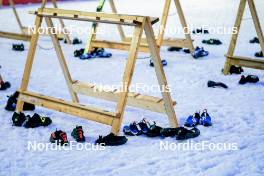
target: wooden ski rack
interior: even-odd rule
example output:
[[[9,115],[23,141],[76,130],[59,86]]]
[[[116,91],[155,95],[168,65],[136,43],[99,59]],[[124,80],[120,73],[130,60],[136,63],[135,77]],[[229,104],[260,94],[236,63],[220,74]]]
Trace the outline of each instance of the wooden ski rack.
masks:
[[[145,109],[152,111],[167,114],[171,127],[178,127],[178,124],[174,108],[177,102],[172,101],[163,67],[161,64],[161,60],[158,47],[155,41],[155,38],[152,26],[159,19],[142,16],[102,13],[77,11],[73,10],[66,10],[54,8],[44,8],[44,6],[36,11],[30,12],[36,15],[35,25],[38,30],[41,26],[43,19],[46,21],[48,27],[52,30],[53,26],[52,18],[57,18],[78,21],[82,21],[102,23],[124,25],[134,27],[133,37],[130,43],[129,55],[126,65],[122,82],[123,90],[115,90],[107,91],[101,90],[94,85],[93,84],[85,83],[72,79],[62,50],[56,34],[52,33],[55,31],[49,33],[52,39],[54,47],[68,87],[73,102],[71,102],[31,92],[27,90],[35,53],[36,51],[36,46],[39,36],[38,32],[33,34],[30,42],[30,46],[25,67],[18,100],[16,112],[22,112],[24,102],[32,103],[33,104],[84,118],[101,123],[112,126],[112,132],[118,135],[124,115],[126,105],[132,106]],[[155,67],[156,76],[158,80],[160,88],[166,89],[161,92],[163,98],[160,98],[129,92],[129,89],[135,66],[137,56],[143,31],[145,31],[147,41]],[[93,107],[80,104],[77,93],[100,99],[116,102],[117,104],[115,112],[111,112]]]
[[[32,33],[31,29],[28,27],[23,26],[23,25],[20,18],[15,6],[15,4],[13,0],[9,0],[9,4],[12,8],[12,10],[15,16],[17,22],[20,29],[21,33],[17,33],[11,32],[0,31],[0,36],[1,38],[5,38],[19,40],[26,41],[30,41]],[[58,35],[57,36],[66,40],[66,43],[70,44],[71,42],[70,38],[68,34],[64,34],[62,31],[58,31]],[[54,8],[58,8],[56,0],[51,0],[52,4],[53,4]],[[62,28],[65,28],[65,24],[64,24],[63,20],[60,19],[59,21]],[[2,6],[2,3],[0,3],[0,6]],[[48,33],[45,33],[45,35],[48,35]],[[43,5],[45,5],[44,3]]]
[[[167,23],[170,8],[171,4],[171,0],[165,0],[161,21],[159,29],[159,33],[157,37],[156,38],[156,42],[159,49],[162,46],[166,46],[181,47],[190,49],[191,53],[194,51],[193,41],[189,33],[185,33],[185,38],[181,39],[173,38],[175,39],[164,39],[165,30]],[[112,41],[100,40],[96,39],[96,33],[94,33],[92,39],[91,43],[87,44],[88,48],[90,49],[93,47],[99,47],[115,49],[124,50],[128,50],[131,39],[131,38],[126,36],[124,31],[121,25],[117,25],[117,27],[121,40],[121,42]],[[179,0],[174,0],[177,12],[183,29],[188,29],[184,14]],[[139,51],[144,52],[150,52],[149,49],[146,38],[142,38],[141,43],[139,49]],[[118,13],[117,10],[114,0],[109,0],[110,6],[113,13]]]
[[[236,48],[238,36],[240,29],[244,12],[245,11],[246,3],[248,3],[251,14],[254,24],[260,43],[262,53],[264,53],[264,39],[263,34],[260,23],[255,5],[254,0],[240,0],[240,3],[235,23],[234,27],[237,29],[237,33],[233,34],[230,43],[228,53],[224,56],[226,56],[226,60],[224,68],[224,74],[226,75],[230,73],[230,67],[233,65],[244,67],[246,67],[256,69],[260,69],[264,70],[264,60],[256,59],[240,56],[234,56],[235,46]]]

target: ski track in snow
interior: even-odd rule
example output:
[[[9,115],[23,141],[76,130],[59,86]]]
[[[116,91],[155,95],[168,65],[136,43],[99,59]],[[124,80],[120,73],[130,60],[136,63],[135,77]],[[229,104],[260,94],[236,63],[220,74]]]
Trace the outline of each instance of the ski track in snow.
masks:
[[[36,112],[52,117],[53,123],[47,128],[28,129],[13,127],[11,119],[12,113],[5,111],[4,107],[7,100],[6,96],[11,94],[19,87],[25,63],[27,52],[13,52],[10,44],[19,42],[0,38],[1,53],[0,58],[1,72],[6,80],[11,82],[12,88],[6,91],[0,91],[0,115],[1,119],[0,128],[0,176],[13,175],[25,176],[30,175],[102,175],[106,176],[119,175],[172,175],[231,176],[235,175],[248,176],[261,176],[264,172],[264,129],[264,75],[262,70],[245,69],[245,74],[254,74],[259,76],[261,82],[254,84],[238,85],[239,75],[224,76],[221,72],[225,61],[224,55],[227,51],[231,35],[208,34],[210,35],[191,35],[195,40],[195,45],[204,46],[210,53],[209,57],[194,61],[189,54],[167,52],[165,46],[161,52],[162,58],[168,60],[168,66],[164,68],[169,83],[172,88],[172,96],[177,102],[176,111],[179,122],[183,124],[187,116],[198,110],[208,109],[213,118],[213,126],[208,128],[200,126],[201,134],[198,138],[193,139],[194,142],[208,141],[214,143],[238,143],[238,151],[211,151],[207,150],[199,151],[168,151],[160,150],[160,141],[172,143],[180,143],[173,138],[159,139],[160,138],[150,139],[142,136],[138,137],[128,137],[128,144],[117,147],[108,147],[103,151],[27,151],[28,141],[47,142],[51,133],[57,128],[67,132],[69,140],[73,140],[69,133],[77,125],[82,125],[89,142],[94,142],[99,135],[105,135],[109,133],[110,127],[68,115],[41,108],[37,108]],[[113,50],[113,59],[95,59],[88,61],[83,61],[73,57],[73,51],[85,45],[68,45],[62,44],[72,77],[76,79],[102,84],[116,84],[120,82],[126,61],[126,52]],[[187,21],[192,26],[199,27],[205,24],[212,26],[225,26],[232,27],[238,6],[239,0],[197,0],[181,1]],[[36,91],[61,98],[70,99],[54,50],[42,50],[38,48],[29,86],[30,90]],[[140,1],[142,0],[125,1],[117,0],[118,8],[123,13],[160,16],[162,0]],[[245,15],[236,53],[243,55],[252,56],[261,48],[257,45],[247,43],[250,39],[256,36],[251,19],[246,19],[250,16],[247,10]],[[157,84],[154,69],[149,67],[149,59],[138,59],[136,66],[133,83],[143,83],[148,85]],[[168,120],[162,115],[143,110],[127,107],[123,125],[135,120],[139,120],[143,117],[156,121],[159,125],[164,127],[168,126]],[[74,2],[59,2],[59,6],[63,8],[94,11],[98,1],[78,1]],[[10,9],[4,8],[0,13],[5,16],[0,22],[1,29],[12,31],[16,30],[15,22]],[[18,11],[25,25],[32,25],[34,18],[25,11],[36,9],[39,5],[29,5],[27,6],[18,6]],[[89,98],[81,97],[82,102],[110,109],[114,109],[114,104]],[[230,86],[228,90],[207,88],[207,80],[221,81]],[[202,39],[210,38],[218,38],[224,43],[220,46],[206,46],[201,43]],[[172,30],[175,24],[179,26],[179,20],[174,14],[175,10],[171,9],[168,28]],[[264,2],[260,0],[255,0],[261,21],[264,19]],[[42,37],[39,43],[42,47],[51,48],[51,42],[46,37]],[[116,27],[110,25],[108,38],[113,39],[117,38]],[[87,23],[79,22],[75,25],[87,27]],[[109,11],[109,6],[107,2],[105,12]],[[79,36],[84,42],[87,36]],[[70,25],[73,21],[66,21],[66,25]],[[157,92],[149,94],[160,96]],[[148,56],[148,54],[140,54],[139,56]],[[30,45],[24,42],[27,49]],[[126,28],[128,34],[132,30]],[[154,25],[157,31],[158,25]],[[151,8],[148,3],[152,3]]]

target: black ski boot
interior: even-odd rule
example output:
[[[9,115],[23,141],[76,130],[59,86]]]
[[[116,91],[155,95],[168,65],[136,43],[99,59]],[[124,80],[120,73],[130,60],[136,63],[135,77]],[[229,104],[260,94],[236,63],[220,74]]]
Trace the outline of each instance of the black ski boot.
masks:
[[[248,83],[255,83],[259,82],[259,80],[258,76],[253,75],[249,75],[246,77],[243,75],[242,75],[240,80],[239,83],[239,84],[243,84],[241,85]]]
[[[19,44],[13,44],[12,46],[12,50],[17,51],[24,51],[24,47],[23,43]]]
[[[98,144],[106,146],[116,146],[125,144],[127,142],[127,138],[124,136],[116,136],[115,134],[111,133],[110,134],[104,137],[100,136],[99,137],[96,141],[96,144]]]
[[[19,92],[16,91],[15,93],[10,96],[9,96],[5,109],[8,111],[15,111],[18,97],[19,96]],[[24,111],[34,111],[35,109],[35,105],[27,103],[24,103],[23,110]]]
[[[256,53],[255,52],[255,57],[263,57],[263,52],[261,51]]]
[[[84,52],[84,48],[77,50],[74,51],[74,57],[80,57]]]
[[[245,71],[243,69],[242,67],[237,67],[233,65],[230,67],[230,74],[240,74]]]
[[[156,137],[161,135],[161,132],[162,128],[156,125],[155,121],[154,124],[149,127],[149,131],[145,134],[149,137]]]
[[[78,39],[79,38],[74,38],[72,41],[73,46],[74,45],[78,44],[82,44],[82,40]],[[65,41],[64,39],[64,43],[67,43],[66,39]]]
[[[211,39],[207,40],[202,40],[202,43],[210,45],[221,45],[222,43],[220,40],[216,39]]]
[[[68,143],[67,134],[64,132],[60,130],[58,132],[57,130],[51,134],[50,138],[50,142],[53,143],[57,144],[58,145],[62,145],[60,146],[64,145],[68,145]]]
[[[189,54],[190,52],[190,50],[185,48],[184,50],[183,48],[183,52]]]
[[[164,66],[168,66],[166,65],[168,64],[166,60],[161,60],[161,64]],[[152,60],[150,60],[150,65],[149,63],[150,67],[154,67],[154,64]]]
[[[177,52],[182,50],[182,48],[180,47],[170,47],[169,46],[168,51],[172,52],[175,51]]]
[[[209,80],[207,84],[208,87],[211,88],[219,87],[223,88],[228,89],[228,86],[225,84],[221,82],[217,82],[211,81]]]
[[[163,128],[163,130],[162,128],[160,132],[161,136],[162,137],[173,137],[177,135],[180,129],[178,128]]]
[[[16,126],[21,127],[22,125],[25,121],[26,119],[26,115],[25,117],[24,113],[20,112],[19,114],[15,112],[14,113],[12,117],[13,125]]]
[[[11,87],[11,84],[8,82],[1,82],[0,85],[0,90],[5,90]]]
[[[253,38],[253,39],[249,41],[251,44],[258,43],[259,44],[260,43],[258,38],[256,37]]]
[[[47,126],[51,124],[52,122],[52,120],[48,117],[43,117],[39,115],[36,112],[32,117],[28,116],[27,116],[28,118],[26,122],[25,123],[24,127],[27,128],[34,128],[42,126],[46,127]]]
[[[76,129],[75,127],[71,133],[71,136],[78,142],[85,142],[85,138],[84,133],[82,127],[83,126],[76,126]]]
[[[176,140],[184,140],[197,137],[200,135],[200,130],[196,128],[195,127],[190,130],[187,129],[183,127],[179,127],[179,129],[177,130],[179,130],[177,135],[176,136]]]

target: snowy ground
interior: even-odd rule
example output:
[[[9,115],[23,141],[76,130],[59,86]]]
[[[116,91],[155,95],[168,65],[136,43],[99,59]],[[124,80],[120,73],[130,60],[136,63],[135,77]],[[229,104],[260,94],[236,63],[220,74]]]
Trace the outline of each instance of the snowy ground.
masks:
[[[208,141],[215,144],[220,143],[237,143],[237,150],[211,150],[207,149],[199,151],[195,150],[160,150],[160,142],[167,142],[171,144],[180,144],[175,138],[151,139],[144,137],[128,137],[128,144],[118,147],[108,147],[103,151],[78,151],[74,149],[70,151],[28,151],[28,142],[48,143],[49,135],[57,128],[67,132],[69,140],[73,140],[70,136],[71,130],[77,125],[82,125],[89,142],[94,142],[99,135],[105,135],[109,133],[109,127],[68,115],[41,108],[37,108],[36,112],[50,116],[54,123],[47,128],[28,129],[13,127],[11,119],[12,113],[5,111],[6,96],[11,94],[19,87],[26,58],[27,52],[13,52],[10,44],[18,42],[0,38],[0,58],[1,72],[6,80],[12,82],[12,88],[7,91],[0,91],[0,115],[1,119],[0,128],[0,175],[75,175],[209,175],[229,176],[234,175],[263,175],[264,171],[264,132],[263,128],[264,122],[264,75],[262,71],[245,69],[245,74],[254,74],[259,76],[260,82],[256,84],[247,84],[243,86],[238,84],[239,75],[225,76],[221,73],[225,60],[224,55],[227,51],[230,35],[212,34],[208,35],[193,35],[196,45],[202,46],[201,39],[218,38],[225,43],[219,47],[213,46],[204,46],[210,52],[210,56],[196,61],[189,55],[181,53],[168,53],[164,47],[161,52],[162,58],[168,60],[168,65],[165,70],[168,81],[172,89],[172,96],[177,102],[176,111],[179,122],[183,124],[187,116],[198,110],[208,109],[213,118],[213,126],[209,128],[199,126],[201,135],[193,140],[193,144]],[[83,46],[74,46],[62,44],[73,78],[100,84],[119,84],[126,61],[126,52],[110,50],[115,55],[110,59],[96,59],[88,61],[82,61],[73,57],[73,51]],[[182,2],[187,21],[193,28],[205,25],[212,27],[232,27],[234,21],[239,0],[188,0]],[[30,82],[30,90],[36,91],[61,98],[70,99],[54,50],[43,50],[38,48]],[[120,12],[125,13],[157,16],[161,15],[161,8],[162,0],[141,0],[125,1],[117,0]],[[260,50],[259,45],[249,44],[248,41],[256,35],[250,15],[246,11],[243,22],[237,53],[241,55],[253,56],[255,52]],[[149,59],[138,59],[132,84],[143,83],[147,85],[157,84],[153,68],[149,68]],[[144,117],[150,120],[155,120],[159,125],[164,127],[168,126],[168,120],[159,114],[127,107],[123,125],[135,120],[139,120]],[[97,1],[78,1],[74,2],[60,2],[59,6],[65,8],[95,11]],[[2,18],[0,22],[1,29],[9,31],[16,31],[16,25],[10,9],[6,8],[0,11]],[[38,8],[38,5],[17,6],[25,25],[33,25],[33,17],[25,12]],[[80,101],[109,109],[114,109],[114,104],[81,97]],[[209,89],[206,84],[208,80],[221,81],[229,86],[229,90],[217,89]],[[172,31],[175,24],[179,26],[179,21],[173,8],[170,13],[171,17],[169,21],[168,29]],[[255,0],[261,21],[264,21],[264,2],[260,0]],[[108,26],[109,34],[105,37],[114,39],[118,37],[114,26]],[[41,38],[39,45],[45,48],[51,48],[50,38]],[[84,22],[73,24],[88,27]],[[67,21],[65,25],[73,25],[72,21]],[[105,11],[109,11],[109,6],[107,2]],[[148,94],[160,96],[158,92]],[[79,37],[85,40],[85,35]],[[27,49],[29,44],[24,42]],[[149,56],[145,54],[138,57]],[[156,30],[158,25],[154,25]],[[127,29],[127,34],[131,31]]]

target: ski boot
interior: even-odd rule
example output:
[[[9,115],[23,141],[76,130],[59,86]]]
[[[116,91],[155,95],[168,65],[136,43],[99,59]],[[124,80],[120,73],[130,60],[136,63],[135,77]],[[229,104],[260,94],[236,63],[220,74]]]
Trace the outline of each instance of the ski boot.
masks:
[[[176,140],[184,140],[197,137],[200,135],[200,130],[196,128],[195,127],[190,130],[187,129],[183,127],[179,127],[178,130],[178,134],[176,136]]]
[[[220,40],[216,39],[211,39],[207,40],[202,40],[202,43],[210,45],[221,45],[222,43]]]
[[[258,43],[259,44],[260,43],[258,38],[256,37],[253,38],[253,39],[249,41],[251,44]]]
[[[124,136],[116,136],[115,134],[111,133],[110,134],[104,137],[102,136],[98,136],[100,137],[96,140],[96,144],[102,145],[105,146],[116,146],[125,144],[127,142],[127,138]]]
[[[259,80],[258,76],[253,75],[249,75],[246,77],[243,75],[242,75],[240,80],[239,83],[240,84],[252,83],[256,83],[260,81]]]
[[[263,57],[263,52],[261,51],[256,53],[255,52],[255,57]]]
[[[241,74],[241,73],[245,71],[241,68],[243,67],[237,67],[233,65],[230,67],[230,74]]]
[[[177,52],[182,50],[182,48],[180,47],[170,47],[169,46],[168,51],[172,52],[175,51]]]
[[[149,137],[154,137],[161,136],[161,132],[162,128],[159,126],[157,126],[155,122],[151,125],[150,126],[148,132],[145,134]]]
[[[64,145],[68,145],[68,143],[67,134],[64,132],[60,130],[58,132],[56,128],[56,131],[52,133],[50,137],[50,141],[51,143],[55,143],[55,144],[63,146]]]
[[[72,42],[73,45],[80,44],[82,44],[82,40],[78,39],[79,38],[74,38]]]
[[[4,81],[0,82],[0,90],[5,90],[11,87],[11,84],[9,82],[5,82]]]
[[[71,133],[71,136],[78,142],[85,142],[85,138],[84,133],[82,127],[83,126],[76,126],[76,129],[75,127]]]
[[[204,50],[204,48],[203,47],[199,48],[201,47],[196,47],[196,48],[193,54],[191,55],[196,59],[202,57],[208,56],[209,54],[209,52]]]
[[[45,127],[51,124],[52,122],[52,120],[48,117],[43,117],[35,113],[32,117],[28,116],[27,116],[28,118],[25,123],[24,126],[26,128],[34,128],[42,126]]]
[[[108,58],[112,57],[112,54],[108,52],[106,52],[104,48],[94,48],[94,52],[93,50],[92,53],[93,55],[94,53],[95,57],[102,58]]]
[[[161,60],[161,62],[163,66],[167,66],[167,64],[168,64],[166,60]],[[149,63],[150,67],[154,67],[154,64],[152,60],[150,60],[150,65]]]
[[[24,47],[23,43],[19,44],[12,44],[12,50],[17,51],[24,51]]]
[[[15,112],[14,113],[12,117],[13,125],[16,126],[21,127],[24,122],[26,121],[26,117],[24,113],[20,112],[19,114]]]
[[[207,127],[210,126],[212,126],[211,118],[206,109],[205,109],[201,115],[201,117],[199,123],[201,125],[203,125]]]
[[[16,91],[15,93],[8,97],[8,100],[6,105],[5,108],[8,111],[15,111],[18,97],[19,96],[19,92]],[[23,107],[23,111],[34,111],[35,109],[35,105],[33,104],[27,103],[25,102]]]
[[[189,127],[193,127],[199,124],[200,116],[201,115],[197,112],[193,115],[191,115],[187,118],[185,123],[184,126]]]
[[[131,123],[129,126],[124,126],[123,131],[125,135],[136,136],[138,136],[142,134],[142,131],[139,126],[136,122]]]
[[[228,89],[228,86],[225,84],[221,82],[217,82],[211,81],[209,80],[207,84],[207,85],[210,89],[210,86],[212,88],[219,87],[223,88]]]

